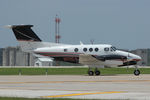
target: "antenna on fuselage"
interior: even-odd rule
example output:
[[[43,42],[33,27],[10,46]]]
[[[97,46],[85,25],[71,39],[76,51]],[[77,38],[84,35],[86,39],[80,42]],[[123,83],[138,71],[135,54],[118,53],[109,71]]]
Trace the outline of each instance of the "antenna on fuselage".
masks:
[[[94,39],[91,39],[90,41],[93,46],[94,43]]]
[[[82,41],[80,41],[80,45],[84,45]]]

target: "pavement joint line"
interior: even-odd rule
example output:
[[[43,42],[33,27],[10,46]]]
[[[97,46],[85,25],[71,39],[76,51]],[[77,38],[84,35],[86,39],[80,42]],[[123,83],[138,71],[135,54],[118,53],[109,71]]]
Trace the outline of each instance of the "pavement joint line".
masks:
[[[31,82],[33,81],[29,82],[0,82],[0,84],[24,84],[37,83],[68,83],[75,82],[84,83],[88,83],[101,82],[150,82],[150,80],[108,80],[104,81],[39,81]]]
[[[46,98],[57,98],[64,97],[75,96],[88,95],[101,94],[107,94],[120,93],[126,93],[123,91],[111,91],[109,92],[102,92],[88,93],[78,93],[70,94],[56,95],[45,96],[41,96],[41,97]]]
[[[56,91],[83,91],[81,92],[89,91],[93,91],[91,90],[67,90],[63,89],[65,90],[57,89],[31,89],[19,88],[18,89],[14,88],[0,88],[0,90],[4,89],[5,90],[9,90],[7,89],[12,90],[43,90]]]

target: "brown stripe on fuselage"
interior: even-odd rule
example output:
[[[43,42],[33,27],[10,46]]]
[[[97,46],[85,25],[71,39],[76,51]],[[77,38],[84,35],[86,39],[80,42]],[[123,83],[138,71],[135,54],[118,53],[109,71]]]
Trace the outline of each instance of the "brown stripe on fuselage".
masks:
[[[36,52],[36,54],[39,54],[44,56],[57,57],[78,57],[80,56],[78,55],[82,53],[69,53],[57,52]]]

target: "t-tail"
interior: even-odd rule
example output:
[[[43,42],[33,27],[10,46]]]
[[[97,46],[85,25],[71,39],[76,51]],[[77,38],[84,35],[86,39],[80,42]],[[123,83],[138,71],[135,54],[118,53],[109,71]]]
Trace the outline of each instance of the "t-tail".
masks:
[[[8,25],[7,27],[12,29],[13,32],[16,38],[19,43],[22,50],[22,51],[27,52],[32,52],[34,49],[44,47],[49,47],[59,45],[59,44],[54,43],[42,42],[42,41],[34,32],[34,31],[30,28],[34,26],[32,25]]]

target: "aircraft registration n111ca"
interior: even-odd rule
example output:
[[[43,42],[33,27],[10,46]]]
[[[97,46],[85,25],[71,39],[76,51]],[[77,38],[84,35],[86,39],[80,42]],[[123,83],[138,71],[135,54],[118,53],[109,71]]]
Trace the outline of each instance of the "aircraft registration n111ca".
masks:
[[[82,43],[79,44],[81,45],[71,45],[58,43],[42,42],[42,40],[32,31],[31,27],[33,27],[33,25],[8,25],[7,27],[11,28],[16,38],[20,44],[22,51],[27,52],[33,53],[35,56],[40,57],[48,57],[52,58],[57,61],[62,61],[74,63],[78,63],[89,66],[88,74],[91,75],[100,75],[100,71],[98,69],[99,67],[104,66],[122,66],[135,65],[135,66],[134,74],[139,76],[140,72],[137,67],[137,62],[141,60],[141,57],[137,55],[127,52],[115,49],[117,48],[113,46],[108,44],[100,44],[86,45]],[[95,68],[95,71],[92,71],[91,68]]]

